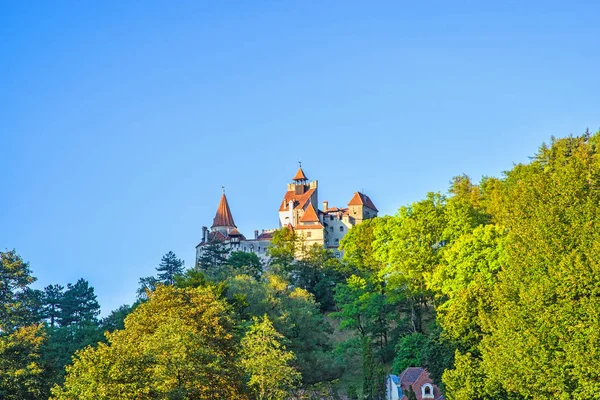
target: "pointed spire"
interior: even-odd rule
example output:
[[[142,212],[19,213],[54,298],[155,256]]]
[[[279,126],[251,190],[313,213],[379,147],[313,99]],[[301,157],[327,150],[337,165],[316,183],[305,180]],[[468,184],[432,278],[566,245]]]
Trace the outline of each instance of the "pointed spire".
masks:
[[[210,228],[221,227],[236,227],[230,210],[226,196],[224,192],[224,187],[222,187],[223,192],[217,210],[216,214],[214,218],[213,224]]]
[[[296,174],[292,180],[295,181],[304,181],[308,180],[308,179],[304,173],[301,166],[301,162],[299,162],[299,168]]]

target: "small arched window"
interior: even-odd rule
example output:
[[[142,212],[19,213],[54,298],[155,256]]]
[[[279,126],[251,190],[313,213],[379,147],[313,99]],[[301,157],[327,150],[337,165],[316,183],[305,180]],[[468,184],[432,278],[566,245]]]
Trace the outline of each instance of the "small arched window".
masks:
[[[340,230],[339,228],[340,232],[342,232],[344,231],[344,226],[340,226]]]
[[[429,383],[425,383],[421,388],[422,394],[421,392],[422,396],[420,396],[424,399],[433,399],[434,397],[434,392],[433,385]]]

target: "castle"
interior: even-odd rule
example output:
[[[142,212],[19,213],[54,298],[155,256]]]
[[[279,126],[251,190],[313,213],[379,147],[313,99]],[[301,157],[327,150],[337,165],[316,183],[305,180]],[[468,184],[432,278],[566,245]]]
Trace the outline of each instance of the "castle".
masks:
[[[323,201],[323,210],[318,209],[318,181],[309,181],[300,165],[296,174],[287,186],[287,190],[279,208],[279,227],[287,227],[295,231],[308,245],[317,244],[333,251],[336,257],[340,257],[339,244],[341,240],[351,227],[369,219],[377,216],[378,210],[368,196],[359,192],[354,193],[346,208],[330,207],[327,201]],[[275,229],[264,230],[259,234],[258,230],[254,230],[254,237],[248,240],[236,227],[225,193],[223,192],[210,231],[207,226],[202,226],[202,240],[196,247],[196,261],[200,258],[206,246],[213,242],[220,242],[230,251],[254,252],[264,261],[268,259],[267,250],[270,245]]]

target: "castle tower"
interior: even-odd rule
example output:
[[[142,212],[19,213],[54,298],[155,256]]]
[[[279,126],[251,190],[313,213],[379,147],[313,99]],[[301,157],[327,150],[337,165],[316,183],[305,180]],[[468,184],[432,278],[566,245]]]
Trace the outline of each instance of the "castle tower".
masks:
[[[349,216],[354,222],[352,225],[358,224],[362,222],[366,219],[373,218],[377,216],[378,211],[374,204],[368,196],[360,192],[355,192],[352,198],[348,204],[348,210]]]
[[[287,184],[287,190],[279,210],[280,227],[286,226],[290,224],[294,227],[299,224],[302,217],[309,204],[313,204],[316,209],[318,206],[318,181],[309,181],[300,164],[299,169],[292,179],[292,183]]]
[[[211,228],[212,231],[217,231],[225,235],[227,235],[233,230],[237,228],[234,222],[226,196],[223,189],[223,193],[218,206]]]

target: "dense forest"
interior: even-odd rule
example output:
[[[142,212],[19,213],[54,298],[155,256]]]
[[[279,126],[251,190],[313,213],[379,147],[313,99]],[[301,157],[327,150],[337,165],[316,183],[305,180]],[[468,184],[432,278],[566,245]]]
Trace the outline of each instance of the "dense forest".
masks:
[[[157,266],[155,276],[141,278],[137,303],[123,306],[102,319],[93,289],[85,279],[63,286],[56,284],[34,291],[31,268],[16,251],[0,252],[0,398],[10,400],[39,399],[263,399],[314,398],[383,399],[385,375],[413,366],[424,366],[449,399],[597,399],[600,387],[600,225],[600,133],[579,135],[554,140],[540,147],[529,163],[515,165],[500,178],[485,177],[478,183],[463,175],[453,179],[447,193],[429,193],[422,200],[400,208],[396,215],[374,218],[352,228],[342,241],[342,260],[320,247],[307,247],[293,231],[283,228],[275,234],[267,266],[254,253],[228,252],[217,242],[211,243],[197,265],[189,268],[170,251]]]

